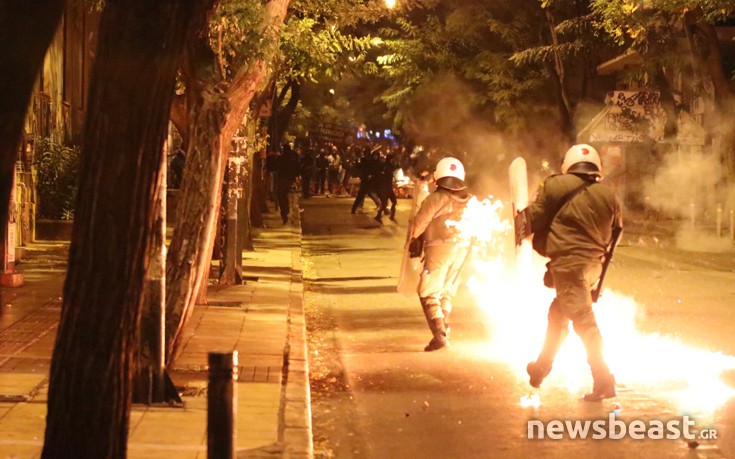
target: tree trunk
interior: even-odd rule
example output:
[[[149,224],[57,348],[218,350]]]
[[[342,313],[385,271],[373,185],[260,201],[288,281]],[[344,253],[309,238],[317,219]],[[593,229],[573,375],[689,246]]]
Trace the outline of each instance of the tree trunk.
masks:
[[[145,277],[144,298],[140,322],[140,343],[135,356],[132,401],[136,403],[150,404],[169,402],[182,402],[165,368],[165,262],[167,175],[166,161],[168,149],[164,148],[161,153],[162,157],[161,173],[159,174],[158,193],[155,204],[156,217],[149,253],[149,263]]]
[[[199,11],[205,9],[210,0],[162,0],[152,3],[147,0],[107,0],[101,19],[99,45],[92,73],[82,152],[82,167],[67,274],[64,289],[61,319],[51,365],[47,419],[43,458],[121,458],[126,456],[134,353],[138,343],[138,331],[151,235],[156,215],[154,205],[162,159],[161,150],[165,138],[177,67],[190,25]]]
[[[262,217],[256,209],[253,209],[253,198],[259,178],[256,175],[255,165],[259,162],[260,152],[256,152],[251,147],[248,152],[249,156],[248,169],[248,181],[246,184],[245,193],[243,201],[245,205],[243,211],[243,215],[248,216],[248,225],[243,225],[240,237],[242,244],[242,248],[249,251],[254,251],[254,247],[252,233],[252,228],[256,223],[252,216],[254,212],[257,212],[257,226],[263,227]],[[257,122],[253,120],[247,129],[249,140],[254,138],[259,127]],[[255,141],[249,141],[248,145],[254,145]]]
[[[563,61],[558,49],[559,45],[558,36],[555,27],[555,21],[551,12],[545,8],[545,13],[550,33],[554,59],[553,63],[547,62],[547,67],[553,84],[556,90],[557,100],[561,121],[563,131],[572,144],[576,141],[576,131],[572,119],[572,109],[567,90],[566,84],[565,71]]]
[[[205,85],[192,109],[189,144],[182,182],[182,194],[176,217],[179,224],[173,234],[166,261],[166,341],[167,363],[171,363],[177,351],[174,345],[190,314],[198,292],[198,286],[207,280],[212,247],[206,247],[207,241],[213,239],[219,201],[218,196],[222,179],[220,164],[223,155],[219,133],[224,125],[229,106],[221,84]]]
[[[558,110],[560,117],[560,127],[565,136],[571,144],[576,143],[576,134],[574,125],[572,121],[572,116],[567,106],[564,102],[563,92],[565,91],[553,64],[550,62],[546,62],[546,66],[549,73],[550,78],[549,78],[555,90]]]
[[[282,90],[282,94],[277,97],[273,105],[273,111],[269,123],[269,135],[271,142],[271,150],[276,150],[281,143],[300,98],[300,84],[295,80],[291,80]],[[283,105],[284,100],[287,92],[291,94],[287,103]]]
[[[188,106],[188,98],[184,95],[175,95],[172,103],[170,117],[170,121],[174,126],[182,139],[182,143],[181,147],[183,151],[188,151],[189,128],[188,117],[189,113]]]
[[[661,106],[665,111],[667,116],[664,128],[664,139],[675,139],[678,133],[678,126],[679,114],[674,97],[673,89],[666,75],[663,67],[659,66],[656,70],[655,78],[654,82],[660,91],[661,97]]]
[[[214,240],[214,226],[217,220],[221,198],[222,179],[227,162],[227,156],[224,152],[243,120],[253,98],[267,73],[267,65],[275,50],[271,48],[264,56],[238,70],[229,86],[210,80],[209,85],[203,91],[213,94],[217,92],[217,101],[206,110],[193,108],[198,113],[191,117],[190,146],[185,168],[182,201],[177,222],[189,222],[186,226],[181,224],[174,233],[167,261],[167,331],[166,344],[169,363],[175,359],[180,344],[178,338],[192,313],[199,291],[208,279]],[[290,0],[270,0],[265,7],[266,35],[277,37]],[[196,144],[205,150],[197,150],[196,155],[210,156],[197,160],[197,165],[188,163]],[[216,60],[212,59],[207,63],[214,68],[211,74],[216,74]],[[206,135],[205,139],[197,140],[197,133]],[[229,105],[230,112],[224,108]]]
[[[263,181],[264,163],[261,152],[255,150],[252,154],[252,173],[251,180],[252,192],[249,206],[250,210],[249,214],[251,225],[259,228],[263,227],[263,213],[268,211]]]
[[[250,208],[250,214],[251,226],[260,227],[264,227],[262,213],[269,213],[264,176],[265,170],[265,152],[257,151],[252,153],[253,166],[252,164],[252,194]],[[261,135],[267,135],[267,118],[260,117],[263,108],[272,98],[272,93],[275,88],[275,77],[271,75],[271,81],[265,90],[255,97],[253,104],[253,121],[257,120],[257,126],[255,129]],[[253,133],[253,138],[257,135]]]
[[[721,153],[730,177],[735,177],[735,89],[732,82],[726,73],[723,64],[723,58],[718,37],[714,28],[710,23],[698,22],[695,29],[697,35],[702,41],[706,48],[704,59],[705,64],[714,86],[715,94],[715,102],[718,109],[718,116],[715,129],[721,138],[723,150]]]
[[[704,72],[713,84],[716,108],[716,118],[713,123],[713,130],[721,138],[723,150],[722,157],[731,178],[735,176],[735,88],[725,71],[723,64],[723,58],[715,28],[711,24],[701,21],[699,11],[689,11],[684,18],[687,34],[694,63],[695,71]],[[694,42],[698,39],[699,43]]]
[[[238,256],[238,250],[242,251],[242,245],[239,239],[239,226],[246,224],[247,219],[239,220],[239,207],[241,199],[245,191],[243,185],[248,178],[247,163],[248,163],[247,152],[242,145],[237,144],[229,156],[227,174],[227,191],[224,195],[226,199],[222,210],[225,210],[224,246],[222,251],[220,285],[234,285],[242,282],[242,271],[241,256]]]
[[[18,148],[23,134],[23,125],[27,114],[30,97],[47,49],[54,35],[62,15],[64,0],[7,0],[0,3],[0,69],[0,242],[5,240],[5,233],[8,217],[9,201]],[[0,257],[4,257],[3,248],[4,244],[0,243]]]

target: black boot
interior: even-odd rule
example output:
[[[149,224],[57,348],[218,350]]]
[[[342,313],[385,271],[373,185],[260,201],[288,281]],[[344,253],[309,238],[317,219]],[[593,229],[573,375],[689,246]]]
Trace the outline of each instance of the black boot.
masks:
[[[446,331],[445,326],[444,328],[443,318],[438,318],[430,320],[429,324],[434,336],[427,346],[424,349],[424,351],[429,352],[449,347],[449,342],[447,338]]]
[[[615,377],[608,371],[601,374],[593,374],[594,382],[593,391],[584,395],[582,400],[589,402],[598,402],[608,398],[616,397],[615,382]]]
[[[535,388],[539,388],[541,384],[545,378],[550,373],[552,365],[537,361],[531,361],[527,366],[527,372],[530,378],[528,383]]]
[[[594,315],[579,326],[575,322],[575,329],[581,338],[587,353],[587,359],[593,376],[594,384],[592,392],[588,393],[583,396],[584,400],[590,402],[598,402],[607,398],[611,398],[616,396],[615,385],[615,379],[605,361],[603,356],[602,343],[602,338],[599,329],[594,321]]]

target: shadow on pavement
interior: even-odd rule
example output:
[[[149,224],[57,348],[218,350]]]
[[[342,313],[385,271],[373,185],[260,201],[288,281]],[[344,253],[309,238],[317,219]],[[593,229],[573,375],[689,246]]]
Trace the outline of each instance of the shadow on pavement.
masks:
[[[345,295],[356,294],[360,295],[386,293],[396,293],[396,288],[394,285],[380,286],[358,286],[350,287],[333,285],[335,286],[325,286],[317,283],[310,282],[307,284],[309,290],[324,294],[341,295]]]

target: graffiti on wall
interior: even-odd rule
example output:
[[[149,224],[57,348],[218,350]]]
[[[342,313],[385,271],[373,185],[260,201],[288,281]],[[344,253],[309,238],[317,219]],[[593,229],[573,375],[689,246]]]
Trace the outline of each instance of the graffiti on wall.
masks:
[[[647,140],[659,141],[663,139],[666,114],[660,103],[660,93],[653,91],[615,91],[607,94],[606,103],[609,107],[600,124],[591,133],[590,141],[617,142],[641,142]]]

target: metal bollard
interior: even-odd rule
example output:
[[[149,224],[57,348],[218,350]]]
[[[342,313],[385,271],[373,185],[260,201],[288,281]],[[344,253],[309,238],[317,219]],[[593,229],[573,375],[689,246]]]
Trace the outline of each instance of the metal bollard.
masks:
[[[229,353],[209,353],[208,359],[209,365],[209,371],[207,421],[207,431],[208,435],[207,454],[207,459],[232,459],[236,458],[237,432],[237,391],[236,382],[238,378],[238,363],[237,350]]]
[[[722,237],[723,215],[723,209],[722,204],[717,204],[716,213],[716,228],[717,238]]]

